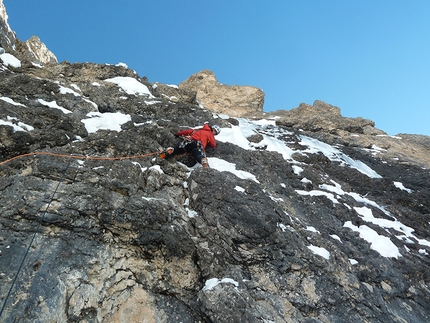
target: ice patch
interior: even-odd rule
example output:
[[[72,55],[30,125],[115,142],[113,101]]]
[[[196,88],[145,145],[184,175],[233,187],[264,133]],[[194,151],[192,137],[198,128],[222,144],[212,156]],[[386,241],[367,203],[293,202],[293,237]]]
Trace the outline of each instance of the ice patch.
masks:
[[[199,215],[198,214],[196,211],[192,210],[187,207],[185,209],[187,212],[188,217],[193,218]]]
[[[354,259],[350,259],[352,258],[348,259],[352,266],[353,265],[358,264],[358,261]]]

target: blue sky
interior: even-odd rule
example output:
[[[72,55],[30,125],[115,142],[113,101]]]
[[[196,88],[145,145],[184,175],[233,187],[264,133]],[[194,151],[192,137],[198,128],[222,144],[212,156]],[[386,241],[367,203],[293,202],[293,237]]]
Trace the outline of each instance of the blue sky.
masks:
[[[149,81],[170,84],[178,84],[200,70],[206,69],[213,70],[219,82],[230,85],[254,85],[265,91],[265,111],[296,108],[301,102],[312,104],[316,99],[340,107],[343,117],[361,117],[375,121],[377,127],[392,135],[402,133],[430,134],[430,1],[426,0],[268,0],[264,1],[226,0],[149,1],[143,0],[99,0],[51,1],[3,0],[9,17],[9,24],[23,42],[33,35],[37,35],[57,57],[59,61],[106,63],[125,63],[141,76],[147,76]]]

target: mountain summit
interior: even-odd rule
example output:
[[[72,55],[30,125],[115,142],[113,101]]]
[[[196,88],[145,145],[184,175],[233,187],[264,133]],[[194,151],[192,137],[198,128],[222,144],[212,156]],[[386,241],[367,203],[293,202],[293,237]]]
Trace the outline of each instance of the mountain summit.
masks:
[[[0,177],[0,322],[289,322],[430,322],[430,137],[404,134],[389,136],[368,119],[342,117],[339,108],[320,101],[301,105],[294,110],[265,113],[256,107],[264,96],[255,101],[244,92],[240,102],[246,114],[236,114],[234,105],[222,112],[211,110],[193,86],[174,86],[150,81],[124,65],[57,62],[21,44],[7,24],[7,15],[0,0]],[[203,168],[187,155],[168,161],[158,157],[161,150],[180,141],[174,135],[180,130],[202,126],[206,123],[220,126],[216,149],[207,151],[210,168]],[[218,102],[229,102],[222,92],[232,87],[220,87]]]

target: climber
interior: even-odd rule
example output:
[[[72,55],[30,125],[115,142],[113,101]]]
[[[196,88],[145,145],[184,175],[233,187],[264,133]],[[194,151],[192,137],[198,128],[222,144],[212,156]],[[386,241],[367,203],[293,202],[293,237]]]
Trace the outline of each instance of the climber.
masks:
[[[214,136],[219,134],[221,129],[216,125],[210,126],[206,122],[203,127],[199,129],[190,129],[179,131],[174,136],[183,140],[175,146],[166,149],[158,156],[163,159],[186,153],[187,153],[191,156],[205,168],[209,167],[208,161],[206,155],[205,150],[208,144],[211,148],[216,148],[216,141]]]

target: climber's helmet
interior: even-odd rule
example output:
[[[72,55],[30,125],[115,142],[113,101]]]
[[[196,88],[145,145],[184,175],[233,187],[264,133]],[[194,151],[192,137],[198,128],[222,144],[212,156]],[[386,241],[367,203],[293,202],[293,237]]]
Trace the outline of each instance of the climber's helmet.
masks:
[[[211,128],[215,135],[218,135],[221,131],[220,127],[217,125],[213,125]]]

